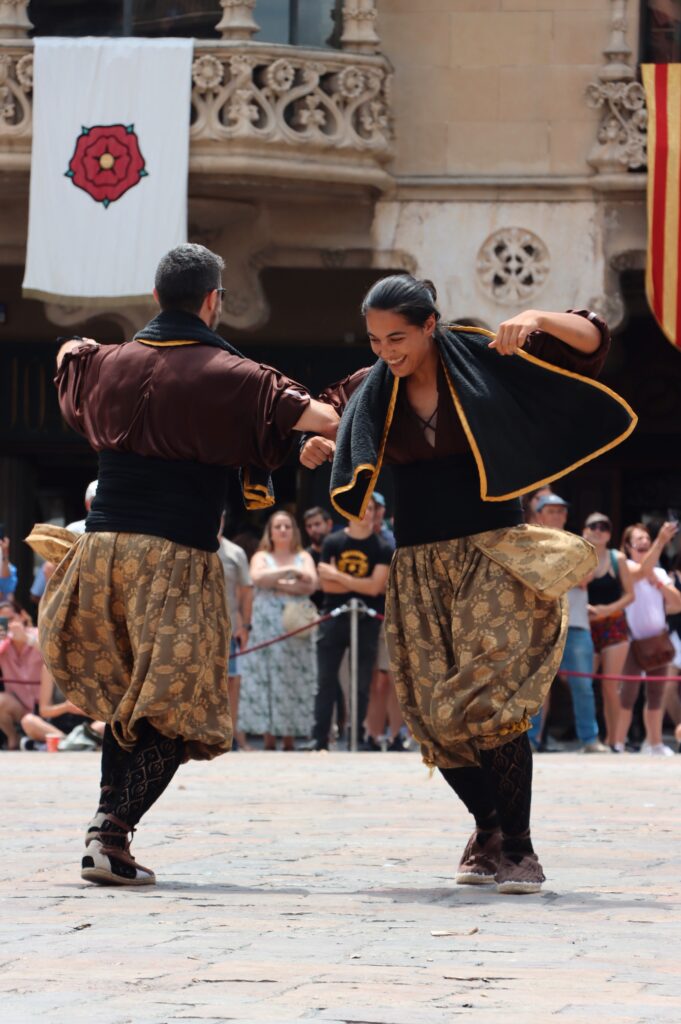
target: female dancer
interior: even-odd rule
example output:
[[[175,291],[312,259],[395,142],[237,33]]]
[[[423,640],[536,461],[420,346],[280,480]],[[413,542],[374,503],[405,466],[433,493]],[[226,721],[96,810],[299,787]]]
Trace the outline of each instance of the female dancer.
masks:
[[[574,376],[576,371],[592,377],[601,369],[609,346],[608,327],[593,314],[524,312],[501,324],[496,337],[478,329],[441,327],[433,285],[402,274],[377,281],[362,306],[376,363],[333,387],[321,396],[344,411],[336,446],[322,438],[309,438],[300,452],[303,464],[313,468],[334,455],[331,496],[336,508],[350,518],[362,513],[384,460],[394,465],[397,550],[392,563],[386,606],[390,661],[405,718],[427,764],[437,767],[473,815],[476,826],[458,867],[457,882],[471,884],[495,882],[500,892],[538,892],[544,876],[530,840],[531,750],[525,733],[559,667],[567,624],[564,603],[554,597],[594,568],[593,549],[566,533],[524,526],[518,495],[545,484],[623,439],[633,428],[634,418],[627,406],[601,386]]]
[[[633,581],[624,555],[608,546],[612,533],[612,523],[606,515],[594,511],[585,521],[583,535],[596,548],[598,564],[594,575],[588,584],[589,617],[594,648],[594,674],[600,670],[604,675],[618,677],[622,673],[629,649],[629,639],[626,616],[624,609],[634,601]],[[601,689],[606,730],[605,742],[615,752],[619,752],[617,746],[617,727],[621,709],[618,680],[602,680]]]

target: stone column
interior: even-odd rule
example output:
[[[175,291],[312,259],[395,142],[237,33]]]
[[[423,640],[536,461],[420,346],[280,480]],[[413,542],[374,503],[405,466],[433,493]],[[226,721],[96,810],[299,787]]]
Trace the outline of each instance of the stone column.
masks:
[[[366,54],[376,53],[380,46],[380,40],[375,27],[377,14],[375,0],[346,0],[342,9],[343,29],[341,40],[341,46],[343,50]]]
[[[606,59],[605,65],[599,73],[597,80],[587,87],[587,101],[590,107],[602,110],[597,139],[588,157],[588,162],[600,174],[624,173],[628,170],[643,169],[646,163],[646,138],[647,114],[643,87],[636,80],[635,70],[631,63],[632,52],[626,40],[627,20],[627,0],[611,0],[610,40],[603,52]]]
[[[29,4],[28,0],[0,0],[0,39],[21,39],[26,38],[33,27],[27,13]]]
[[[220,4],[223,10],[221,21],[217,24],[216,28],[224,40],[249,41],[255,33],[259,31],[260,26],[256,23],[253,17],[253,11],[256,5],[256,0],[220,0]]]

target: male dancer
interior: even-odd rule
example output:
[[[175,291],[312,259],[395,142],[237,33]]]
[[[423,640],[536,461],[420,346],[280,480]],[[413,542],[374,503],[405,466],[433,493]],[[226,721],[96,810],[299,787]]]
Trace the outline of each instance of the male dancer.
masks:
[[[289,450],[292,430],[312,430],[333,438],[337,413],[311,399],[302,387],[273,369],[247,360],[214,332],[221,315],[223,259],[202,246],[186,244],[164,255],[156,272],[154,295],[162,311],[128,344],[105,346],[74,339],[58,351],[56,380],[62,412],[69,425],[84,435],[99,454],[99,487],[86,521],[86,531],[58,566],[47,587],[41,607],[40,636],[43,655],[60,689],[89,716],[105,720],[100,805],[87,830],[81,877],[102,884],[154,884],[154,872],[138,864],[130,853],[128,835],[167,786],[182,761],[211,758],[229,750],[232,742],[227,675],[229,630],[222,567],[216,554],[227,467],[240,465],[245,498],[251,508],[273,504],[266,472],[281,464]]]

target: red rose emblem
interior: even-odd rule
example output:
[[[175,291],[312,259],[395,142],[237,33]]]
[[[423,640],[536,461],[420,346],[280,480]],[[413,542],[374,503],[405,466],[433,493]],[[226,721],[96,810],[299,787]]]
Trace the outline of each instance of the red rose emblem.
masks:
[[[133,125],[116,125],[84,127],[76,142],[76,146],[66,174],[76,186],[87,192],[93,199],[107,207],[140,181],[147,174],[145,163]]]

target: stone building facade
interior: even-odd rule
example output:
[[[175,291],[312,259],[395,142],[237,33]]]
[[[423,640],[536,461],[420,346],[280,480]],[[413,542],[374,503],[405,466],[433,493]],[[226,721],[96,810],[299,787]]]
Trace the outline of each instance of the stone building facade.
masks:
[[[522,308],[594,308],[606,316],[619,337],[604,378],[628,398],[640,414],[642,426],[625,446],[561,484],[578,517],[598,506],[620,523],[681,505],[677,468],[679,355],[661,338],[644,303],[646,110],[636,65],[643,55],[672,60],[659,0],[281,0],[187,0],[180,19],[160,0],[137,4],[0,0],[0,516],[18,539],[37,516],[77,517],[81,488],[94,472],[93,456],[60,423],[50,380],[55,337],[77,330],[111,342],[122,341],[151,311],[150,305],[118,305],[105,309],[22,300],[31,142],[32,54],[30,11],[36,34],[195,35],[189,192],[190,237],[220,252],[228,262],[223,332],[244,350],[276,364],[314,388],[367,362],[358,306],[367,284],[385,272],[406,269],[435,281],[445,315],[491,326]],[[292,466],[280,475],[283,500],[321,496]]]

